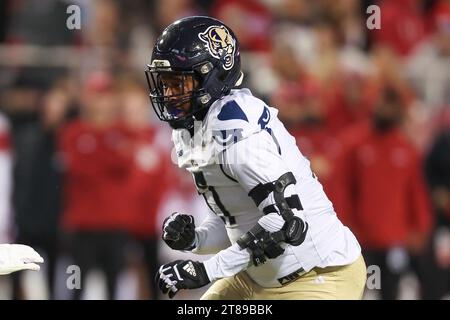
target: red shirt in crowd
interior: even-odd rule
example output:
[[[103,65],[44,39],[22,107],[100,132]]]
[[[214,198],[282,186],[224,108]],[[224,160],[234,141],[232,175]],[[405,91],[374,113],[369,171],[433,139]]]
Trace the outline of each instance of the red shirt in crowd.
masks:
[[[132,172],[134,159],[130,144],[129,133],[124,129],[118,126],[113,126],[103,129],[96,129],[80,120],[76,120],[63,127],[60,136],[60,149],[65,167],[63,224],[65,228],[72,231],[79,230],[124,230],[129,224],[130,201],[132,197],[132,191],[129,187],[129,183]]]
[[[335,183],[333,183],[333,178],[336,162],[339,158],[342,151],[342,147],[340,142],[332,132],[324,126],[319,125],[317,126],[303,126],[303,127],[291,130],[291,134],[295,137],[297,144],[303,155],[309,159],[312,169],[319,179],[327,195],[332,202],[335,197]]]
[[[158,131],[152,127],[147,127],[142,129],[134,130],[134,134],[136,147],[136,152],[130,184],[130,190],[132,193],[132,200],[130,204],[130,232],[136,236],[142,238],[159,234],[156,229],[160,227],[156,225],[157,221],[158,210],[162,200],[171,184],[171,180],[170,175],[173,165],[170,160],[170,156],[167,151],[156,141],[158,138]]]
[[[379,95],[380,88],[375,82],[360,75],[356,74],[344,74],[342,79],[338,82],[333,83],[329,90],[322,94],[322,98],[326,106],[326,124],[329,129],[335,133],[341,132],[344,129],[369,117]]]
[[[385,249],[397,245],[408,245],[408,241],[412,240],[414,236],[423,238],[430,231],[432,223],[432,215],[428,195],[422,173],[421,159],[415,149],[400,130],[395,130],[382,134],[375,131],[368,122],[351,127],[342,137],[345,150],[335,177],[341,182],[340,194],[335,204],[342,215],[342,220],[352,228],[364,248],[377,249]]]

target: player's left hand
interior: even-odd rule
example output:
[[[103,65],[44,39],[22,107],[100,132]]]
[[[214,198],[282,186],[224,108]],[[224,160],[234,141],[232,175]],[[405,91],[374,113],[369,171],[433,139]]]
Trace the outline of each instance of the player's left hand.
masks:
[[[36,263],[43,263],[44,261],[42,257],[32,248],[30,246],[18,244],[0,244],[0,275],[5,275],[14,272],[22,270],[31,270],[38,271],[41,267]]]
[[[193,289],[202,287],[210,283],[210,282],[203,263],[190,260],[177,260],[161,266],[156,276],[156,280],[160,289],[164,294],[168,294],[169,298],[173,298],[177,294],[180,289]]]

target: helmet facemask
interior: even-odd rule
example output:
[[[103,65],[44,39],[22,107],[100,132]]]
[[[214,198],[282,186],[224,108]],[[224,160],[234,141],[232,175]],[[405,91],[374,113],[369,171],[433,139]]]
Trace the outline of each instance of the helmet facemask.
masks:
[[[150,89],[150,98],[155,111],[160,120],[170,122],[179,120],[191,116],[193,113],[193,101],[196,94],[196,87],[198,86],[198,82],[195,78],[193,72],[175,72],[167,68],[154,68],[149,66],[146,72],[147,81]]]
[[[194,118],[201,121],[212,101],[211,96],[203,86],[207,81],[208,78],[218,71],[212,70],[213,66],[210,61],[187,71],[175,71],[169,66],[161,66],[155,67],[155,62],[148,66],[145,72],[150,91],[150,98],[152,106],[160,120],[168,122],[174,128],[178,128],[182,127],[186,128],[192,124]],[[172,90],[167,90],[169,86]]]

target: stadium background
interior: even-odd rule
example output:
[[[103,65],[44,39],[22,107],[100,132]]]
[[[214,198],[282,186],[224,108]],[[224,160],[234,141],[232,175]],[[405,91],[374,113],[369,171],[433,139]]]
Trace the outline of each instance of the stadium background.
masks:
[[[347,0],[139,0],[1,0],[0,8],[0,243],[16,242],[33,245],[47,260],[40,273],[24,272],[0,279],[0,299],[157,299],[152,282],[155,267],[164,262],[189,255],[170,251],[160,239],[160,226],[165,216],[174,210],[191,214],[200,222],[207,209],[193,187],[192,179],[174,165],[169,128],[157,121],[151,111],[143,70],[150,59],[151,49],[157,35],[174,20],[188,15],[209,15],[221,19],[233,29],[240,40],[246,87],[278,110],[330,196],[341,219],[355,231],[367,256],[391,276],[381,290],[368,290],[365,299],[389,298],[406,299],[437,299],[449,297],[450,239],[450,0],[391,0],[369,1]],[[394,134],[373,131],[373,112],[382,104],[398,106],[404,120]],[[381,30],[369,30],[366,25],[368,5],[377,4],[381,11]],[[67,7],[73,3],[81,8],[81,30],[69,30]],[[68,290],[67,281],[72,274],[71,264],[81,266],[82,290]],[[198,298],[204,289],[180,293],[180,299]],[[399,279],[399,291],[391,285]]]

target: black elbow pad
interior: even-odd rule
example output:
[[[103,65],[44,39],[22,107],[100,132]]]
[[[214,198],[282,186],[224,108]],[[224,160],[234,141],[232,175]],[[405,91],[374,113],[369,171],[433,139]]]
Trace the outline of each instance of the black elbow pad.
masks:
[[[291,184],[296,184],[296,180],[292,172],[287,172],[278,178],[276,181],[264,184],[259,184],[249,192],[249,195],[254,201],[257,206],[273,192],[275,203],[264,208],[262,213],[267,214],[274,212],[280,214],[285,221],[282,231],[284,231],[284,242],[291,245],[296,246],[300,245],[305,239],[308,228],[307,222],[294,215],[291,209],[303,210],[303,207],[297,194],[287,198],[284,195],[286,187]]]
[[[284,253],[284,249],[278,244],[284,240],[284,231],[280,231],[273,233],[266,230],[257,224],[249,231],[240,237],[237,242],[241,249],[249,249],[252,255],[252,260],[254,265],[258,266],[265,263],[268,258],[273,259],[279,256]]]

